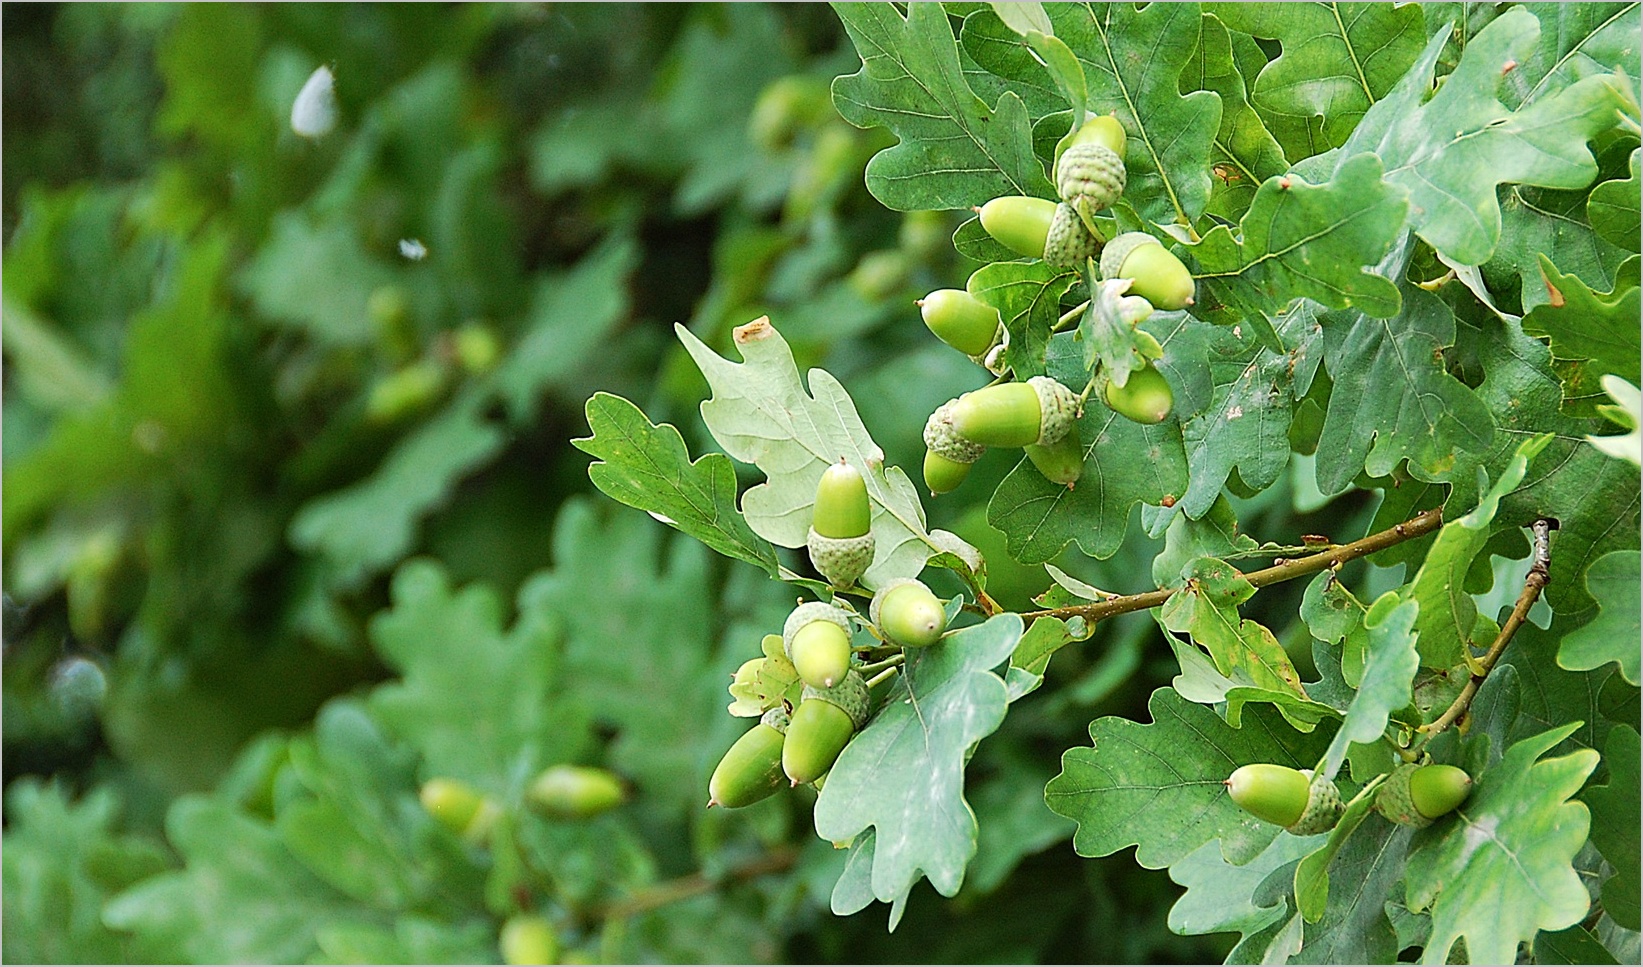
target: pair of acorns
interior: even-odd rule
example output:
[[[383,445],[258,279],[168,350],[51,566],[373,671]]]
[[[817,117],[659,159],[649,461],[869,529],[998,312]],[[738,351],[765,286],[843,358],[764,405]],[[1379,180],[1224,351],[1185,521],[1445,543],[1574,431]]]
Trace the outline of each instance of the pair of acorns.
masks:
[[[538,775],[527,790],[526,801],[532,808],[554,819],[585,819],[616,808],[627,799],[627,789],[621,779],[606,770],[592,767],[563,764],[550,767]],[[419,791],[419,798],[426,811],[442,825],[472,843],[481,845],[488,840],[491,830],[502,814],[501,804],[467,783],[453,778],[439,777],[426,781]]]
[[[1297,770],[1267,762],[1242,766],[1224,782],[1233,801],[1259,819],[1278,825],[1297,836],[1313,835],[1333,829],[1345,808],[1334,781],[1314,776],[1310,770]],[[1471,794],[1472,778],[1463,770],[1451,765],[1403,763],[1393,770],[1377,792],[1374,807],[1392,822],[1422,828],[1457,808]]]

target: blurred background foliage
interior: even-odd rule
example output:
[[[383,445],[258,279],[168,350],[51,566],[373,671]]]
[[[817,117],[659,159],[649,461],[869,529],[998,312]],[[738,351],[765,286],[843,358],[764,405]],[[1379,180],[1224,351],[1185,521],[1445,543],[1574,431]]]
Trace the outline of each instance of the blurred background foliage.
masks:
[[[839,920],[826,907],[842,856],[810,831],[810,796],[798,791],[735,813],[703,810],[707,775],[742,727],[723,712],[728,676],[781,621],[794,592],[592,493],[574,437],[586,433],[581,404],[595,389],[619,393],[680,428],[695,453],[711,447],[696,410],[707,389],[669,331],[679,321],[723,351],[732,327],[768,312],[800,357],[841,377],[890,462],[916,467],[924,414],[986,376],[923,329],[912,300],[975,269],[948,242],[959,213],[890,213],[863,189],[863,165],[888,135],[845,125],[828,100],[831,79],[860,65],[832,12],[824,5],[8,5],[4,9],[4,956],[7,961],[494,962],[500,921],[521,908],[548,915],[573,961],[1212,962],[1233,938],[1177,938],[1162,927],[1179,888],[1124,856],[1081,861],[1069,849],[1070,825],[1043,806],[1042,787],[1099,713],[1145,717],[1145,697],[1176,670],[1145,614],[1107,624],[979,749],[968,776],[981,842],[963,892],[950,901],[921,886],[893,935],[880,908]],[[929,504],[933,525],[954,530],[988,554],[994,596],[1017,608],[1050,584],[1042,570],[1012,566],[983,516],[986,497],[1011,464],[995,454],[964,490]],[[594,821],[553,822],[522,808],[525,783],[558,761],[604,765],[632,785],[629,804]],[[1313,491],[1278,485],[1237,510],[1253,534],[1361,531],[1373,509],[1358,491],[1325,507]],[[485,848],[461,841],[422,812],[416,789],[433,776],[460,777],[499,799],[507,815]],[[1059,564],[1103,589],[1143,590],[1155,551],[1135,519],[1135,543],[1104,563],[1076,556]],[[292,133],[291,100],[319,65],[335,71],[341,123],[318,142]],[[1309,635],[1294,626],[1299,587],[1258,603],[1304,668]]]

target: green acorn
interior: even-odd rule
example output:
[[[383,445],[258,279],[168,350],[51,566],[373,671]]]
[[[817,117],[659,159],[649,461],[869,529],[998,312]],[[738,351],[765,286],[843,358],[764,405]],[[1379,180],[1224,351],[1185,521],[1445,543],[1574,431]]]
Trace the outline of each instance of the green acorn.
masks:
[[[1386,818],[1394,822],[1418,828],[1424,827],[1458,807],[1470,794],[1474,780],[1463,770],[1452,765],[1403,763],[1394,769],[1377,792],[1375,806]]]
[[[958,434],[952,423],[952,411],[958,400],[950,400],[935,411],[927,421],[923,436],[927,451],[923,466],[924,480],[934,496],[957,488],[967,476],[971,467],[985,452],[985,447],[968,441]]]
[[[984,446],[1021,447],[1029,444],[1052,445],[1065,437],[1075,423],[1078,406],[1077,396],[1050,377],[1038,376],[1025,381],[995,384],[966,394],[953,403],[949,416],[955,432],[966,441]]]
[[[1103,279],[1127,278],[1133,280],[1129,293],[1146,299],[1158,308],[1169,310],[1181,309],[1194,304],[1195,283],[1188,269],[1154,237],[1144,232],[1131,232],[1117,236],[1107,243],[1101,254],[1100,271]]]
[[[626,800],[627,792],[621,780],[610,772],[599,768],[561,764],[547,768],[533,781],[527,791],[527,801],[538,810],[552,817],[564,819],[583,819],[592,817],[615,808]]]
[[[977,210],[983,228],[997,241],[1018,254],[1032,258],[1043,258],[1049,233],[1057,214],[1057,204],[1049,200],[1026,196],[1003,196],[989,201]]]
[[[823,602],[809,602],[800,605],[791,612],[784,625],[783,638],[785,651],[802,681],[811,686],[832,687],[846,676],[851,656],[849,616],[843,610]]]
[[[1149,362],[1140,369],[1132,370],[1124,386],[1120,387],[1103,377],[1102,397],[1111,409],[1130,420],[1144,424],[1157,424],[1168,418],[1173,405],[1173,394],[1167,379]]]
[[[1051,482],[1071,488],[1080,477],[1083,469],[1085,453],[1075,428],[1055,444],[1044,446],[1029,443],[1024,449],[1026,456],[1045,478]]]
[[[869,611],[870,619],[884,637],[895,644],[905,647],[927,647],[939,640],[946,628],[946,614],[941,602],[925,585],[915,579],[898,579],[879,590],[872,600]]]
[[[960,289],[941,289],[930,293],[918,302],[923,320],[929,329],[946,344],[972,357],[983,356],[997,340],[1003,322],[998,310]]]
[[[812,564],[835,587],[843,588],[855,584],[871,562],[874,551],[874,540],[870,527],[870,506],[865,482],[858,470],[842,460],[827,469],[818,483],[807,545]]]
[[[768,710],[758,723],[733,744],[721,760],[710,779],[708,807],[721,806],[732,809],[741,808],[767,798],[781,787],[783,778],[782,751],[790,719],[788,713],[780,707]]]
[[[471,786],[458,780],[446,778],[434,778],[424,783],[419,792],[419,798],[425,810],[442,825],[470,842],[483,843],[501,813],[500,805]]]
[[[854,733],[866,723],[869,709],[868,689],[860,674],[852,670],[835,686],[823,690],[806,685],[801,702],[792,714],[782,752],[782,766],[792,785],[813,782],[828,772]]]
[[[1127,135],[1121,123],[1113,115],[1101,115],[1093,117],[1086,121],[1067,143],[1065,151],[1077,146],[1090,145],[1099,146],[1111,151],[1122,158],[1126,151]]]
[[[499,933],[499,946],[504,965],[550,965],[557,962],[559,954],[559,943],[557,935],[552,926],[544,917],[532,914],[516,914],[507,920]]]
[[[1327,779],[1313,780],[1310,770],[1297,770],[1269,763],[1255,763],[1236,769],[1225,783],[1234,802],[1259,819],[1281,826],[1297,836],[1310,835],[1333,828],[1344,808],[1335,784]]]

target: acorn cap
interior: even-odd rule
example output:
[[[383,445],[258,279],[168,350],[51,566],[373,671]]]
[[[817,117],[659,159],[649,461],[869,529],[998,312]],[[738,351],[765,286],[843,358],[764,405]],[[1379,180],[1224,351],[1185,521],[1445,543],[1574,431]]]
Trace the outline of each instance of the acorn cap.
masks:
[[[1345,808],[1337,787],[1332,780],[1321,778],[1312,778],[1309,785],[1307,804],[1302,816],[1285,828],[1294,835],[1305,836],[1325,832],[1334,828]],[[1302,775],[1307,775],[1309,770],[1302,770]]]
[[[1035,376],[1026,381],[1037,393],[1040,404],[1040,434],[1036,443],[1040,446],[1053,446],[1066,436],[1076,425],[1078,404],[1077,396],[1055,379],[1045,376]]]
[[[807,534],[807,550],[813,565],[835,588],[847,588],[854,584],[871,564],[875,549],[875,541],[872,532],[854,538],[830,538],[820,535],[813,525]]]
[[[786,733],[790,720],[790,712],[782,706],[776,706],[766,711],[760,719],[760,724],[767,725],[782,734]]]
[[[978,461],[985,451],[985,447],[967,440],[959,435],[952,422],[952,415],[957,399],[953,399],[937,408],[928,419],[922,436],[927,449],[951,462],[968,465]]]
[[[1088,229],[1074,208],[1064,203],[1057,206],[1046,237],[1043,259],[1048,264],[1062,268],[1081,269],[1087,260],[1102,253],[1102,245]]]
[[[1057,187],[1063,202],[1085,216],[1106,209],[1122,195],[1126,182],[1126,173],[1123,159],[1108,147],[1097,143],[1082,143],[1068,148],[1057,162],[1056,173]]]
[[[872,599],[869,612],[871,621],[889,641],[905,647],[927,647],[939,640],[946,628],[946,614],[941,602],[924,584],[915,579],[903,578],[891,582],[879,590]]]
[[[868,688],[860,673],[852,668],[840,682],[830,688],[820,688],[806,684],[802,694],[801,704],[813,700],[823,701],[837,706],[849,716],[857,731],[865,725],[869,717],[870,701]]]

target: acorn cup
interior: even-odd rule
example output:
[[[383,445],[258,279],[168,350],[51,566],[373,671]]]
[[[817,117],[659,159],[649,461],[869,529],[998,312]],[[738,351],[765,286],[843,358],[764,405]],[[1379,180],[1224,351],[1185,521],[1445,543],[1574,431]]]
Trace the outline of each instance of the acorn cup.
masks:
[[[1345,807],[1332,780],[1314,778],[1310,770],[1297,770],[1269,763],[1257,763],[1240,767],[1224,782],[1233,801],[1257,818],[1281,826],[1294,835],[1303,836],[1324,832],[1334,827]]]
[[[1111,409],[1134,422],[1150,425],[1159,423],[1167,419],[1173,406],[1173,393],[1167,380],[1150,361],[1141,368],[1132,370],[1122,388],[1102,375],[1102,398]]]
[[[874,539],[870,529],[871,511],[865,482],[859,471],[842,459],[827,469],[818,482],[811,525],[808,533],[807,548],[813,565],[835,588],[845,588],[855,584],[871,563],[874,552]]]
[[[1000,383],[965,394],[951,405],[950,422],[958,436],[973,444],[995,447],[1051,446],[1067,436],[1075,423],[1078,406],[1077,396],[1053,378],[1036,376],[1025,382]]]
[[[1056,183],[1062,201],[1073,208],[1089,228],[1092,215],[1111,206],[1123,194],[1127,176],[1123,160],[1126,138],[1122,125],[1113,116],[1100,116],[1091,119],[1075,134],[1056,163]]]
[[[745,807],[769,797],[783,786],[782,751],[790,719],[788,711],[779,707],[768,710],[757,724],[734,743],[721,760],[710,779],[708,807],[721,806],[732,809]]]
[[[1003,322],[998,310],[960,289],[940,289],[930,293],[918,302],[924,322],[931,331],[946,344],[971,357],[983,357],[998,341]]]
[[[1089,230],[1071,206],[1028,196],[1004,196],[991,200],[977,210],[983,228],[997,241],[1018,254],[1032,258],[1040,258],[1053,265],[1066,268],[1081,268],[1087,260],[1101,253],[1101,243]]]
[[[952,411],[958,400],[950,400],[935,411],[928,420],[922,436],[928,450],[923,465],[924,480],[934,496],[956,489],[969,474],[971,466],[985,453],[985,447],[968,441],[958,434],[952,423]]]
[[[1171,253],[1152,235],[1142,232],[1129,232],[1118,236],[1109,241],[1101,252],[1100,272],[1103,279],[1126,278],[1132,280],[1130,294],[1142,297],[1159,309],[1178,310],[1194,304],[1195,282],[1184,264]]]
[[[806,685],[801,702],[792,714],[782,751],[782,768],[793,786],[816,781],[828,772],[855,732],[866,724],[869,708],[869,696],[866,684],[859,673],[852,670],[834,687],[821,689]]]
[[[914,579],[898,579],[879,590],[872,600],[869,611],[870,619],[884,637],[892,643],[905,647],[927,647],[940,639],[946,628],[946,614],[941,602],[924,584]]]
[[[1471,793],[1474,780],[1463,770],[1452,765],[1402,763],[1391,772],[1376,794],[1375,808],[1393,822],[1417,828],[1425,827],[1458,807]]]
[[[800,679],[808,686],[825,688],[833,686],[845,678],[852,654],[849,617],[841,608],[822,602],[808,602],[798,606],[787,618],[783,630],[784,649]]]

